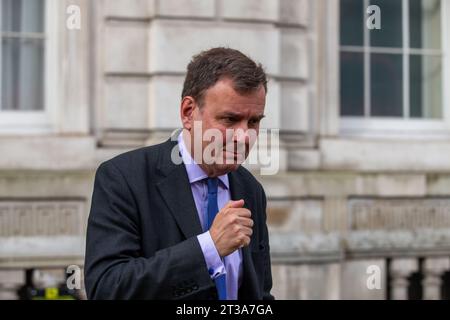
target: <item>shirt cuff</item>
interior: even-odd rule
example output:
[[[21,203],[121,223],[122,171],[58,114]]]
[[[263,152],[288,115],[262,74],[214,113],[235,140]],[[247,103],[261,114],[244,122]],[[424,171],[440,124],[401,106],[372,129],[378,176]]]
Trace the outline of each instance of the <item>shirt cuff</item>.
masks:
[[[200,246],[204,256],[208,271],[210,275],[213,280],[217,278],[218,276],[226,274],[225,266],[220,256],[210,235],[209,231],[201,234],[197,236]]]

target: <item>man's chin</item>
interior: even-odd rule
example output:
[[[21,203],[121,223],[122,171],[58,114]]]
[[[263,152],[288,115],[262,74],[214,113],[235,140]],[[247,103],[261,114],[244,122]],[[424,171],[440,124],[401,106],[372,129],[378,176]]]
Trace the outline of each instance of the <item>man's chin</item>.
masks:
[[[216,164],[215,166],[215,170],[218,174],[218,176],[226,174],[230,172],[235,171],[239,168],[240,164],[238,163],[235,163],[231,164]]]

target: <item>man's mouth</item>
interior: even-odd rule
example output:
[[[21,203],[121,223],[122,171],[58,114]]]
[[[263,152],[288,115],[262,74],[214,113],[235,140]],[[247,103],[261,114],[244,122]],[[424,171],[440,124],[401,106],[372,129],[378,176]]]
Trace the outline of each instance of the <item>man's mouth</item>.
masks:
[[[245,161],[246,157],[245,153],[238,153],[233,151],[227,150],[223,150],[224,154],[225,161],[230,161],[230,160],[234,163],[241,163]]]

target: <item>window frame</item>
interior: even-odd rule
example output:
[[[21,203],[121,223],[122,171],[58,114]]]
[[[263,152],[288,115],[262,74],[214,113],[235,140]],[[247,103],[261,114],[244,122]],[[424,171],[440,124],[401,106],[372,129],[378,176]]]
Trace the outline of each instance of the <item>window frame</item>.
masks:
[[[448,139],[450,136],[450,91],[444,89],[450,85],[450,22],[446,18],[450,17],[450,5],[449,1],[441,1],[441,47],[440,51],[442,55],[442,103],[442,119],[428,119],[406,118],[409,113],[409,90],[404,89],[408,86],[404,80],[403,87],[403,98],[404,102],[403,109],[408,111],[403,118],[388,117],[346,116],[339,115],[340,123],[339,130],[340,136],[377,137],[396,137],[419,138],[423,137],[430,138],[444,138]],[[408,56],[410,52],[418,51],[415,49],[405,48],[405,41],[409,41],[409,37],[404,36],[402,50],[404,55]],[[365,90],[367,90],[368,83],[367,78],[371,76],[367,71],[367,60],[364,67]],[[404,5],[410,0],[402,0],[403,15],[408,12],[409,5]],[[366,115],[368,105],[366,100],[370,100],[370,87],[369,94],[365,94],[364,110]],[[367,52],[368,38],[365,37],[364,47],[360,50],[365,54],[371,54]],[[435,53],[437,50],[422,49],[417,49],[421,52],[426,52]],[[364,0],[364,12],[365,12],[370,0]],[[343,46],[340,45],[340,41],[338,41],[338,49],[339,55]],[[403,18],[403,29],[407,22]],[[388,48],[384,51],[395,50],[397,49]],[[403,60],[403,69],[407,62]],[[364,27],[364,32],[371,32]],[[405,72],[409,75],[410,67]],[[340,69],[340,59],[339,61],[339,71]],[[366,13],[364,22],[367,18]],[[371,49],[371,52],[377,51]]]
[[[0,111],[0,135],[19,134],[29,134],[52,133],[55,131],[55,125],[58,95],[58,74],[57,70],[58,66],[58,31],[58,0],[44,0],[44,29],[43,33],[44,51],[44,93],[43,110],[34,111],[28,110]],[[1,57],[1,45],[0,47],[0,59]]]

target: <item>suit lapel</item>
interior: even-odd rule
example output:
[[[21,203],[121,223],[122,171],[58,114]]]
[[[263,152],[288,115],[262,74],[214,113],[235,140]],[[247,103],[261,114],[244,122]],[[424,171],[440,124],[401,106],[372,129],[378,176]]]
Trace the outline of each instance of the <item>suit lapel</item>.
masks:
[[[243,276],[242,283],[239,289],[238,297],[239,299],[250,300],[258,299],[257,294],[259,291],[256,273],[251,255],[250,247],[248,246],[243,248],[242,247],[243,269]],[[252,196],[247,192],[245,192],[244,177],[240,174],[239,170],[229,173],[230,189],[232,200],[244,199],[245,203],[244,206],[254,214],[253,206],[254,200]]]
[[[252,211],[254,202],[254,198],[250,193],[246,192],[245,179],[241,174],[239,168],[238,170],[231,172],[228,174],[230,186],[231,200],[237,200],[244,199],[244,207]]]
[[[180,156],[177,142],[168,140],[164,145],[158,161],[158,168],[163,176],[157,187],[161,195],[185,237],[188,238],[195,236],[201,233],[202,229],[186,170]],[[241,286],[239,290],[239,299],[244,299],[249,300],[260,299],[256,294],[260,291],[252,258],[250,247],[242,247],[243,267],[243,277]],[[230,185],[231,200],[245,199],[244,207],[255,213],[254,208],[254,199],[251,194],[245,191],[245,180],[239,169],[228,174]],[[175,164],[171,156],[174,156],[176,162]]]
[[[182,162],[179,153],[178,145],[176,141],[167,141],[159,158],[159,168],[164,177],[157,185],[157,187],[161,195],[182,232],[187,239],[202,233],[202,229],[195,204],[185,166]],[[171,155],[175,156],[175,159],[171,159]],[[173,160],[177,162],[176,164]]]

